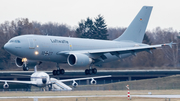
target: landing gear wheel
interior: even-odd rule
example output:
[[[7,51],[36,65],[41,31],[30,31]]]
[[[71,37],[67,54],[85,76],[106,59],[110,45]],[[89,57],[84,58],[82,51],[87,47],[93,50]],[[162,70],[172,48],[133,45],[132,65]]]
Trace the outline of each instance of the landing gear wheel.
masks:
[[[57,75],[57,71],[55,70],[53,70],[53,75]]]
[[[92,71],[93,74],[96,74],[97,73],[97,69],[95,68],[93,68]]]
[[[85,72],[86,75],[90,74],[89,73],[89,69],[86,69]]]
[[[23,70],[26,71],[30,70],[29,69],[28,66],[23,66]]]
[[[93,70],[91,69],[86,69],[85,72],[86,75],[91,75],[93,72]]]
[[[60,75],[60,70],[57,70],[57,75]]]
[[[91,68],[90,66],[90,69],[86,69],[85,72],[86,75],[96,74],[97,73],[97,69],[95,68]]]
[[[62,74],[62,76],[65,72],[65,70],[64,69],[60,69],[59,64],[58,62],[56,66],[57,68],[57,70],[53,70],[57,72],[55,74],[58,75]],[[54,75],[54,74],[53,74],[53,75]]]
[[[89,74],[90,76],[93,72],[92,69],[89,69]]]
[[[61,70],[53,70],[52,74],[53,72],[53,75],[58,75],[66,73],[65,72],[65,70],[63,69],[59,69]]]
[[[60,69],[60,74],[64,74],[65,72],[65,70],[64,69]]]

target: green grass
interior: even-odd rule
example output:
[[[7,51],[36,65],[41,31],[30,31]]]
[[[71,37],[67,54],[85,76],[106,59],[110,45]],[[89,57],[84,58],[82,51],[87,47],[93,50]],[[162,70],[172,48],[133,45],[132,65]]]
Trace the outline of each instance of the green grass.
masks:
[[[180,89],[180,75],[176,75],[172,76],[159,78],[148,79],[140,80],[129,81],[113,83],[100,85],[89,85],[83,86],[81,85],[76,88],[73,89],[76,90],[127,90],[126,85],[129,85],[131,90],[161,90],[176,89]]]

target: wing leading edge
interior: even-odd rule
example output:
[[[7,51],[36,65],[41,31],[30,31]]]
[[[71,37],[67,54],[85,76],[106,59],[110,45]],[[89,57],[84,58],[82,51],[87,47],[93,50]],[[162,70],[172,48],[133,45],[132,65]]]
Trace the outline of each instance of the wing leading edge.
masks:
[[[4,82],[17,83],[30,84],[37,84],[35,82],[31,81],[20,81],[8,80],[0,80],[0,82]]]

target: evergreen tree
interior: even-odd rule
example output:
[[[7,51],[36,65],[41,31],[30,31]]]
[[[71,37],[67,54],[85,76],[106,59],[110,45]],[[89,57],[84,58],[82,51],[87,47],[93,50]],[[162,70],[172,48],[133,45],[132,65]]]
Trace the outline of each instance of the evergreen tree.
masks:
[[[84,22],[86,21],[83,20],[82,19],[80,23],[79,21],[79,26],[76,30],[75,32],[77,35],[77,37],[81,37],[82,35],[85,31],[85,23]]]
[[[108,37],[107,30],[107,25],[105,23],[103,16],[99,15],[97,16],[99,17],[95,18],[95,24],[94,22],[95,29],[94,33],[95,32],[94,36],[95,34],[94,38],[97,39],[102,39],[107,40],[107,35]]]
[[[85,28],[84,33],[83,32],[81,38],[89,38],[93,39],[94,29],[94,25],[92,19],[91,19],[88,17],[84,24],[85,24]]]
[[[95,22],[93,22],[93,20],[88,17],[86,20],[82,20],[79,24],[79,26],[76,30],[76,32],[77,36],[83,38],[98,39],[102,39],[107,40],[107,36],[108,36],[107,32],[107,28],[103,16],[99,15],[97,16],[99,17],[95,18]]]
[[[145,34],[143,39],[143,43],[147,44],[151,44],[151,42],[147,34]]]

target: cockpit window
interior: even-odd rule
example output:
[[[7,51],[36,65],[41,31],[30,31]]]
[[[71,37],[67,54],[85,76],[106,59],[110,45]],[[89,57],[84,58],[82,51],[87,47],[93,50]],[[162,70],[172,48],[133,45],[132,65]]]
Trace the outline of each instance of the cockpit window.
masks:
[[[20,40],[10,40],[10,43],[20,43]]]

